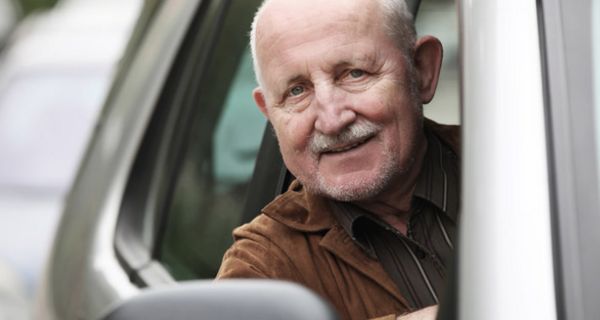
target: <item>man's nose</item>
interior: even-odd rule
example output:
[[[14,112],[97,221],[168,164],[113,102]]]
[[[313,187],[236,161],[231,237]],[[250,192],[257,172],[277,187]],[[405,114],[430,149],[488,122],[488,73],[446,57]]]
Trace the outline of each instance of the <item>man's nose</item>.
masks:
[[[338,134],[344,129],[355,121],[357,116],[352,107],[345,94],[334,87],[325,86],[320,88],[316,88],[315,93],[317,116],[315,123],[315,129],[326,135],[333,135]]]

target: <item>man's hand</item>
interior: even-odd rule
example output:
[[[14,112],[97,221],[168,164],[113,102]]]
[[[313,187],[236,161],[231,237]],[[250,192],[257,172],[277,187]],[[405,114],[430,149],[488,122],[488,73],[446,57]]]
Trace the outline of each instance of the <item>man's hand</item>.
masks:
[[[438,307],[439,306],[435,305],[407,314],[403,315],[397,318],[397,320],[435,320],[438,311]]]

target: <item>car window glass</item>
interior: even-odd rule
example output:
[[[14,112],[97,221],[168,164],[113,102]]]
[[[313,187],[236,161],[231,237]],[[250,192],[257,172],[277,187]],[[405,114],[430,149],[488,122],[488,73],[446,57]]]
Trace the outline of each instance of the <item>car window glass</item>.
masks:
[[[444,57],[439,81],[436,93],[434,98],[429,104],[424,106],[424,112],[426,116],[441,123],[452,124],[460,124],[459,94],[458,51],[458,20],[454,0],[424,0],[421,4],[419,12],[416,21],[416,28],[419,36],[428,35],[432,35],[440,39],[443,45],[444,51]]]
[[[214,171],[216,187],[219,192],[229,192],[239,186],[247,183],[251,176],[254,168],[254,163],[260,143],[260,139],[265,126],[266,120],[254,103],[251,97],[252,90],[256,87],[252,65],[251,54],[247,49],[244,53],[234,81],[223,108],[223,113],[218,123],[214,138],[213,148],[214,162]]]
[[[216,64],[216,69],[221,69],[218,63],[223,63],[222,69],[234,62],[238,65],[232,78],[221,74],[209,77],[210,85],[216,88],[212,94],[217,95],[223,92],[225,97],[212,97],[203,100],[214,102],[219,105],[203,106],[195,126],[204,128],[194,129],[176,181],[172,200],[167,213],[167,224],[163,240],[159,245],[159,259],[176,280],[214,277],[221,261],[222,255],[232,242],[231,232],[240,222],[249,180],[252,175],[266,121],[255,105],[251,97],[252,90],[256,87],[252,66],[251,55],[246,45],[247,37],[234,37],[244,42],[244,46],[236,45],[244,49],[236,52],[226,45],[218,45],[211,64]],[[236,20],[239,14],[252,14],[257,1],[247,2],[234,2],[230,10],[240,10],[240,4],[244,12],[233,12],[227,15],[226,20]],[[232,41],[232,36],[223,31],[218,40],[221,44]]]

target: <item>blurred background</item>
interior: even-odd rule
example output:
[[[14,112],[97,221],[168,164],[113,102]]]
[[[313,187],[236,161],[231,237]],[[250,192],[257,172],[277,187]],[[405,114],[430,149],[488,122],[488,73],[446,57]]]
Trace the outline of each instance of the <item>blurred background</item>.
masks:
[[[142,0],[0,0],[0,319],[28,319],[32,303],[65,198],[73,180],[112,80],[140,10]]]

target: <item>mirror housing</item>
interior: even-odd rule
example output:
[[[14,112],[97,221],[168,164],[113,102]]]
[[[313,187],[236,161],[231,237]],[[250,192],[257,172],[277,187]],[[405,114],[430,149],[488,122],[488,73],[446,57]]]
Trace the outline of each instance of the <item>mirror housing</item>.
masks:
[[[167,319],[174,320],[223,319],[236,319],[259,320],[279,319],[298,320],[308,319],[319,320],[334,320],[338,318],[335,312],[325,301],[309,290],[297,284],[282,281],[264,280],[215,280],[181,282],[176,285],[142,290],[139,294],[119,304],[101,319],[108,320],[134,320],[138,319],[151,320]]]

